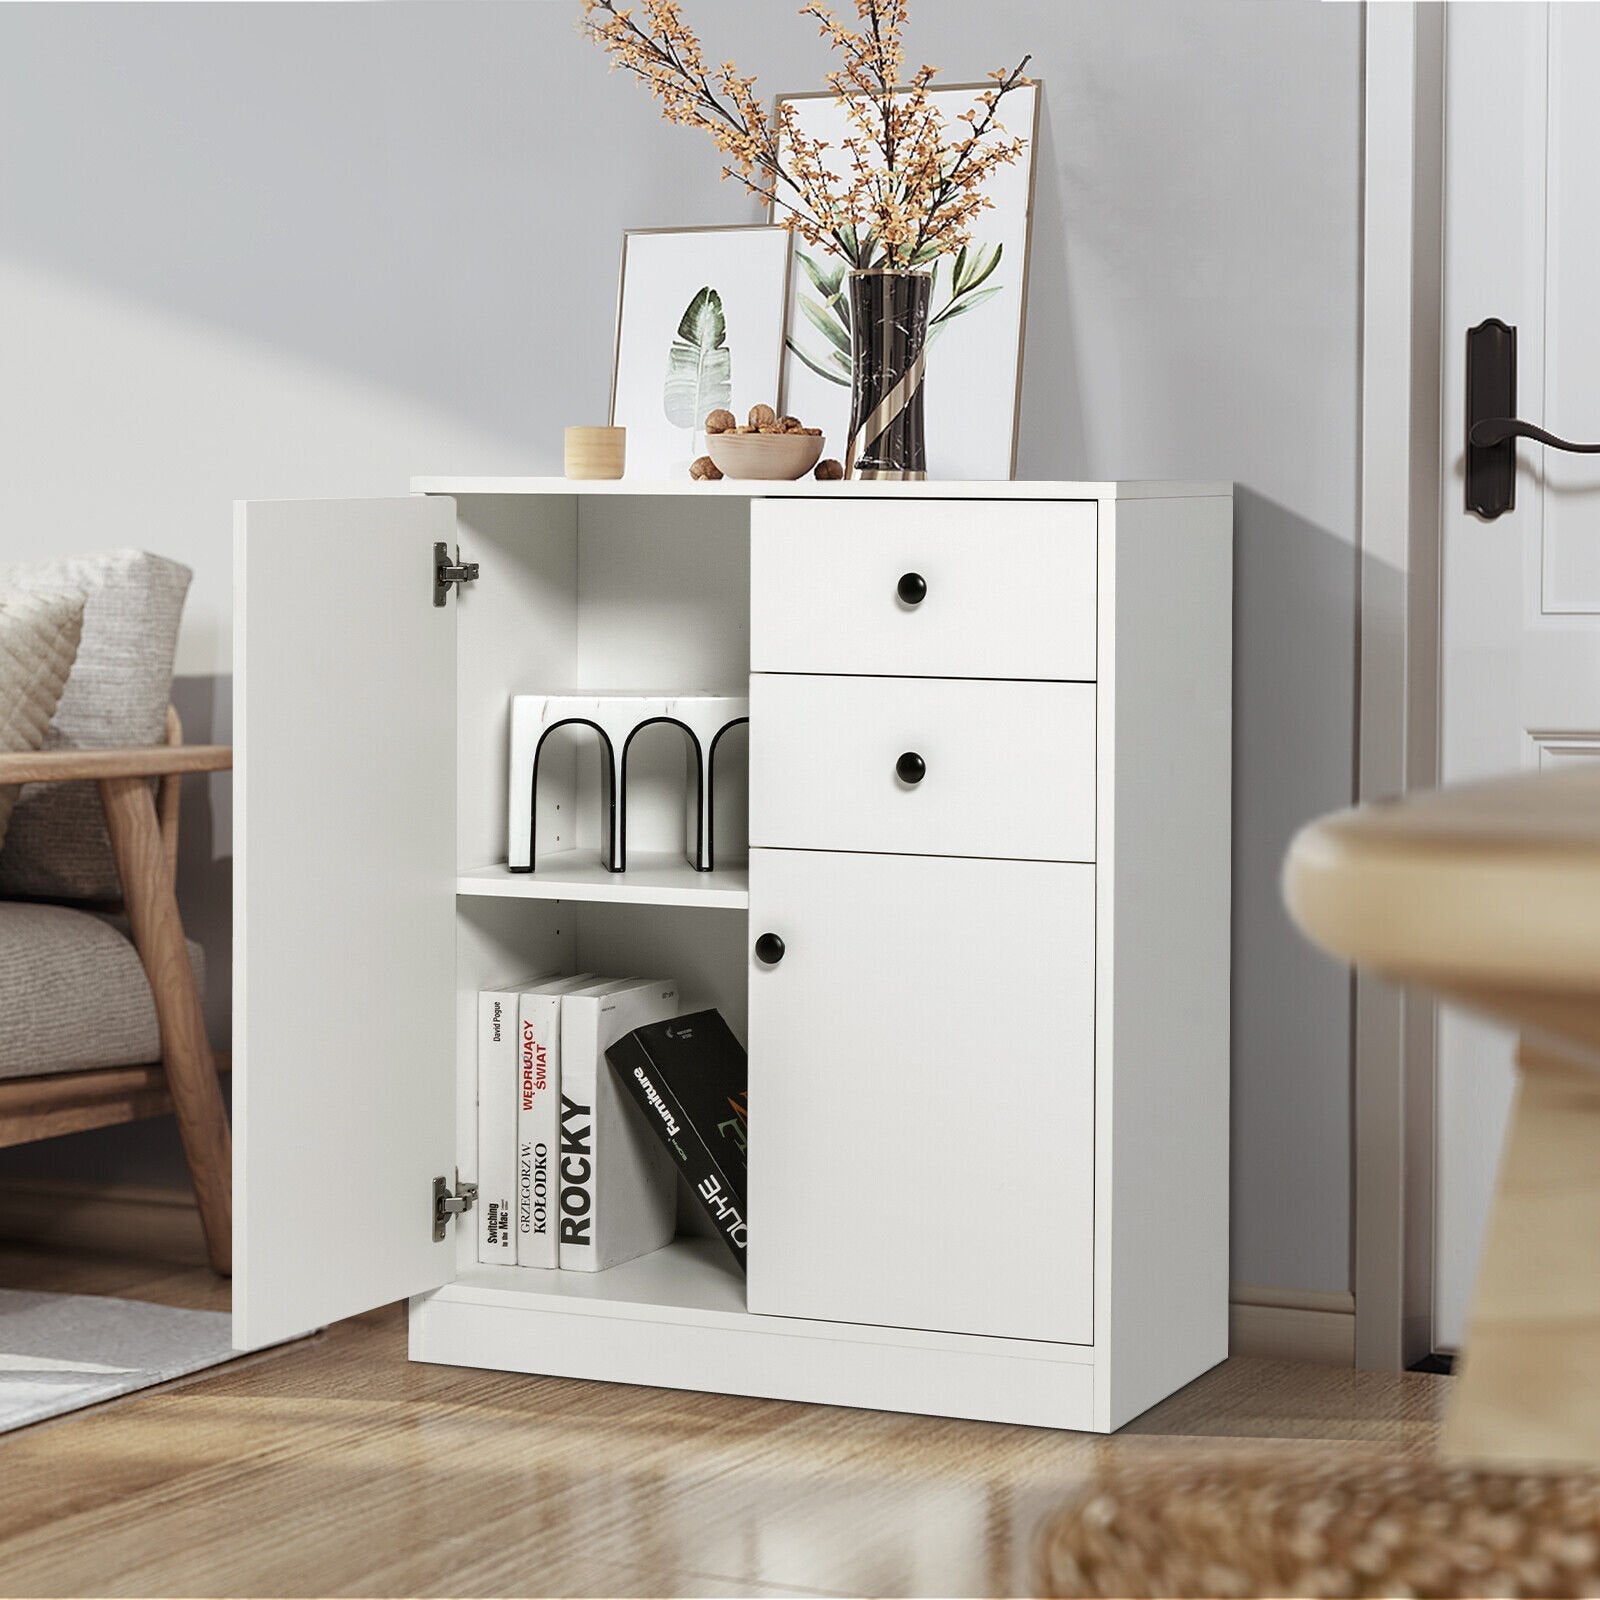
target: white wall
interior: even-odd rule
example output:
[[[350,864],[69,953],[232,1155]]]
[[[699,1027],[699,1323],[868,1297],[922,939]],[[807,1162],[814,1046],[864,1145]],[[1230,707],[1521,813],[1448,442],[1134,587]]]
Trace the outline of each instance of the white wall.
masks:
[[[176,691],[194,737],[228,737],[230,501],[236,497],[397,492],[412,471],[554,471],[562,423],[604,417],[621,228],[756,220],[694,133],[661,126],[648,100],[572,32],[576,4],[0,6],[0,560],[132,542],[196,567]],[[1352,794],[1360,9],[1305,0],[916,0],[912,52],[964,81],[1031,50],[1044,85],[1020,472],[1033,477],[1192,476],[1239,482],[1235,1194],[1235,1279],[1322,1289],[1348,1285],[1349,1007],[1345,978],[1298,943],[1277,904],[1276,868],[1293,827]],[[771,0],[695,0],[686,7],[718,57],[731,54],[771,92],[816,87],[825,59],[814,29]],[[190,807],[184,883],[191,923],[226,967],[227,790],[222,779]],[[159,1129],[15,1152],[0,1171],[71,1171],[89,1158],[123,1177],[172,1180],[171,1135]],[[307,581],[340,584],[361,604],[361,573],[328,571]]]

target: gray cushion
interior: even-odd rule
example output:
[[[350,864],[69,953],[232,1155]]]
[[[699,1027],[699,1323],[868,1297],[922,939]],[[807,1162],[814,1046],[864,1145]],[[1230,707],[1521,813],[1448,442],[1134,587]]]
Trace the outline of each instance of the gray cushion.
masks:
[[[67,907],[21,903],[0,903],[0,1080],[87,1068],[144,1064],[161,1060],[160,1038],[154,1003],[138,954],[117,920]],[[204,957],[201,948],[190,940],[188,950],[199,988],[204,992]]]
[[[0,591],[0,753],[33,752],[41,747],[72,666],[81,632],[83,598],[76,592]],[[0,786],[0,843],[4,837],[19,791],[16,785]]]
[[[77,591],[85,597],[82,631],[76,658],[45,741],[45,749],[151,745],[162,743],[179,623],[191,573],[178,563],[137,550],[125,549],[84,557],[0,567],[0,591]],[[120,888],[96,788],[88,783],[24,786],[0,852],[0,896],[98,900],[120,899]]]

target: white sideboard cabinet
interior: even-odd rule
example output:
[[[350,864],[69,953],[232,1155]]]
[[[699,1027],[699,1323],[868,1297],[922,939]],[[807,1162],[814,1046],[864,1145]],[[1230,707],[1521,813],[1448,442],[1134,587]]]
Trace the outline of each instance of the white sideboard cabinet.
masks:
[[[235,1341],[247,1349],[409,1296],[411,1357],[422,1361],[1093,1430],[1113,1429],[1224,1357],[1227,1345],[1232,499],[1226,484],[660,484],[425,478],[397,499],[241,504],[236,526]],[[546,970],[675,978],[687,1009],[718,1006],[750,1052],[749,1279],[685,1207],[671,1246],[597,1275],[478,1265],[468,1204],[475,1172],[476,991]],[[597,753],[579,728],[557,732],[539,767],[534,872],[507,869],[507,708],[514,692],[748,692],[751,720],[719,757],[716,870],[697,873],[684,857],[682,734],[647,729],[630,757],[627,872],[603,869]]]

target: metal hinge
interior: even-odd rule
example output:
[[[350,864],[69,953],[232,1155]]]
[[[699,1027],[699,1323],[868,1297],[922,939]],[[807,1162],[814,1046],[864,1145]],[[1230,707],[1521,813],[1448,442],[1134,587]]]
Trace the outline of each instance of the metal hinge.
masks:
[[[440,1175],[433,1180],[433,1222],[432,1237],[435,1242],[442,1242],[446,1237],[446,1229],[451,1218],[471,1211],[479,1191],[476,1183],[462,1182],[457,1171],[453,1191],[448,1179]]]
[[[452,563],[449,546],[442,542],[435,542],[433,546],[434,580],[433,604],[437,607],[444,607],[451,586],[476,581],[479,577],[479,565],[475,563],[462,563],[458,544],[455,557]]]

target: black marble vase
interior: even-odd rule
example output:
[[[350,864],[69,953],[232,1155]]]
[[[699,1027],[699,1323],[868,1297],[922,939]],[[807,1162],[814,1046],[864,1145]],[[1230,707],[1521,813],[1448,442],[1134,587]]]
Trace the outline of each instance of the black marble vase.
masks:
[[[923,379],[932,290],[931,274],[919,271],[876,269],[852,271],[848,277],[851,317],[853,372],[851,417],[845,476],[857,479],[916,480],[926,478]]]

